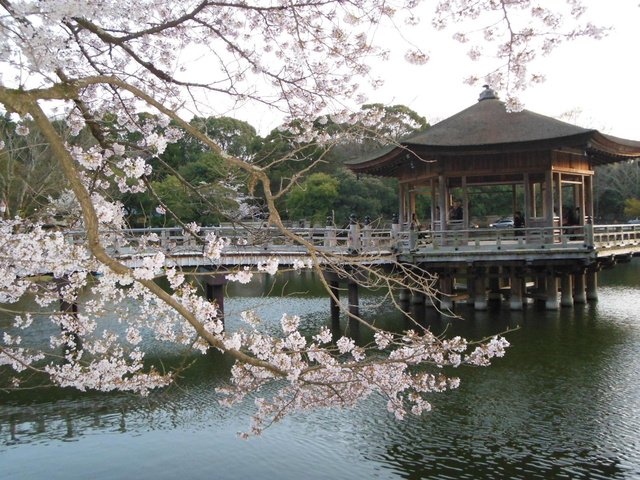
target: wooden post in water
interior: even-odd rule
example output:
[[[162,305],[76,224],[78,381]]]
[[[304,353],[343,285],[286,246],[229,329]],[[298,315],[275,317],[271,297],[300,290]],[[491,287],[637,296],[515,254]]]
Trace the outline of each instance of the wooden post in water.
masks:
[[[224,324],[224,286],[226,283],[226,278],[225,274],[212,274],[205,277],[206,298],[210,301],[214,302],[220,314],[220,319]]]
[[[488,309],[485,272],[484,268],[475,268],[474,285],[474,309],[482,311]]]
[[[440,309],[444,311],[447,310],[451,310],[453,307],[453,302],[451,296],[453,292],[453,279],[450,275],[446,273],[442,273],[439,278],[440,302]]]
[[[586,291],[585,275],[584,271],[579,271],[574,274],[574,303],[578,303],[583,304],[587,302]]]
[[[573,307],[574,303],[573,294],[573,275],[569,272],[563,272],[561,276],[561,296],[560,305],[563,307]]]
[[[545,279],[546,284],[545,301],[545,308],[549,310],[555,310],[559,309],[558,294],[558,281],[553,270],[551,269],[547,271]]]
[[[511,310],[523,310],[523,294],[524,280],[522,276],[520,271],[516,268],[511,268],[510,275],[510,295],[509,302]]]
[[[597,272],[595,267],[589,267],[586,272],[586,297],[588,301],[598,301],[597,286]]]
[[[467,301],[467,306],[473,307],[475,303],[475,283],[472,269],[467,272],[466,284],[467,298],[466,303]]]

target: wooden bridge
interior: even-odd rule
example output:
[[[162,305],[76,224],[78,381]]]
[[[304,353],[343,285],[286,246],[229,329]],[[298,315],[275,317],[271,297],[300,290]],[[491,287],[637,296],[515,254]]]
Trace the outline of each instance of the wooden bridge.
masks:
[[[211,232],[227,241],[219,259],[210,259],[204,255],[204,243],[180,228],[132,229],[104,236],[107,250],[130,267],[140,266],[145,257],[161,251],[166,255],[167,266],[205,269],[211,272],[210,294],[220,305],[225,273],[241,267],[258,265],[274,258],[284,267],[309,260],[313,249],[315,260],[327,270],[327,278],[335,290],[344,278],[331,274],[331,265],[343,263],[386,266],[399,263],[416,266],[439,276],[438,299],[440,308],[451,308],[453,300],[464,298],[477,309],[487,309],[487,299],[508,298],[511,309],[522,309],[527,297],[544,301],[546,308],[551,309],[597,299],[597,272],[640,253],[640,225],[627,224],[542,227],[514,229],[477,228],[442,231],[403,229],[398,223],[384,229],[354,223],[344,230],[333,226],[310,228],[290,228],[289,233],[303,241],[299,241],[275,228],[262,224],[202,228],[198,235],[202,238]],[[83,243],[86,236],[83,231],[66,232],[69,241]],[[350,305],[357,302],[357,286],[350,282]],[[410,298],[413,303],[425,302],[424,298]],[[463,285],[464,295],[458,289]]]

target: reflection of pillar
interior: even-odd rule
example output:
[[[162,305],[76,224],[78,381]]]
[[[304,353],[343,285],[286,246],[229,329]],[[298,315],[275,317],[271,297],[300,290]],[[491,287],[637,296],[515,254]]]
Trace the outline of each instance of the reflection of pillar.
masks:
[[[564,272],[561,276],[561,298],[560,303],[562,307],[572,307],[574,302],[573,301],[573,287],[572,276],[570,273]]]
[[[589,268],[586,273],[586,297],[588,301],[598,301],[597,286],[597,271],[593,268]]]
[[[329,287],[330,291],[333,296],[330,296],[330,307],[331,317],[334,322],[339,320],[340,310],[338,303],[340,298],[339,285],[338,281],[329,281]]]
[[[409,289],[405,288],[401,288],[399,291],[398,297],[399,301],[402,305],[408,305],[410,302],[411,294]]]
[[[558,295],[557,296],[558,288],[558,282],[555,276],[553,270],[547,272],[545,282],[546,280],[545,304],[545,308],[549,310],[556,310],[559,308]]]
[[[355,316],[359,316],[359,305],[358,288],[358,284],[352,281],[348,282],[348,307],[351,314]]]
[[[219,312],[221,321],[224,322],[224,286],[226,283],[226,276],[223,274],[213,274],[205,276],[206,288],[206,298],[215,304]]]
[[[66,276],[55,280],[59,298],[59,306],[62,313],[72,317],[60,325],[66,342],[64,349],[65,355],[78,353],[82,348],[82,341],[77,332],[78,312],[78,306],[75,297],[72,302],[69,300],[70,292],[68,292],[70,285],[69,278]]]
[[[538,271],[536,274],[535,279],[534,293],[535,293],[534,299],[537,304],[541,304],[543,300],[542,300],[545,294],[547,286],[546,283],[546,278],[545,274]]]
[[[510,290],[510,299],[509,301],[511,310],[523,310],[523,287],[524,279],[520,276],[518,271],[516,268],[512,268],[510,278],[511,285]]]
[[[587,301],[586,295],[585,272],[581,271],[574,274],[574,303],[578,303],[583,304]]]
[[[416,305],[420,305],[425,303],[425,297],[424,293],[417,291],[415,291],[411,293],[411,304]]]

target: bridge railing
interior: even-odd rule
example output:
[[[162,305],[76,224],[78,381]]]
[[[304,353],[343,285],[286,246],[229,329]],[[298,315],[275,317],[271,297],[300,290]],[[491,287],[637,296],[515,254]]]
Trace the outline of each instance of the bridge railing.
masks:
[[[631,243],[634,244],[640,244],[640,224],[615,224],[613,225],[597,225],[593,226],[593,241],[594,245],[599,246],[623,245]]]
[[[446,250],[552,248],[608,247],[625,244],[640,244],[640,225],[618,224],[614,225],[598,225],[516,228],[500,229],[490,228],[460,229],[445,231],[421,230],[401,230],[399,225],[393,225],[391,229],[356,225],[351,225],[347,228],[325,227],[293,228],[288,231],[319,249],[339,253],[367,253],[402,252],[421,250]],[[168,228],[131,229],[112,233],[103,232],[103,241],[108,249],[117,254],[124,255],[160,249],[173,254],[202,253],[204,246],[195,236],[178,227]],[[203,237],[210,233],[228,240],[226,251],[239,252],[258,249],[263,251],[306,252],[305,248],[275,227],[261,226],[257,228],[239,226],[203,227],[198,234]],[[83,243],[87,237],[84,231],[68,231],[64,234],[70,242]]]

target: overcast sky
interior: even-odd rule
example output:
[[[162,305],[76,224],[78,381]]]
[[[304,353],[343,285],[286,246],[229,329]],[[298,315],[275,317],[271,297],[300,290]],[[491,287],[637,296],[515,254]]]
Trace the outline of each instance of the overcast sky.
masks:
[[[543,73],[547,79],[545,83],[532,86],[519,97],[526,109],[537,113],[561,119],[586,128],[593,128],[615,136],[640,141],[640,0],[582,0],[589,9],[582,20],[613,29],[605,38],[598,40],[587,38],[565,43],[549,56],[540,57],[532,71]],[[400,104],[406,105],[425,117],[432,125],[470,106],[477,101],[483,87],[464,84],[464,78],[471,75],[481,76],[487,72],[487,66],[470,60],[466,53],[467,47],[452,40],[453,30],[434,33],[426,13],[423,21],[411,34],[421,46],[426,44],[431,59],[427,64],[420,66],[410,65],[403,58],[407,47],[406,43],[391,49],[393,53],[391,60],[375,66],[376,73],[385,80],[385,87],[369,93],[369,103]],[[280,123],[272,111],[262,111],[254,106],[250,109],[218,112],[248,121],[264,135]],[[375,42],[389,44],[386,36],[380,33]]]
[[[589,128],[595,128],[605,133],[640,141],[640,0],[583,0],[589,9],[586,15],[597,25],[614,27],[610,34],[601,40],[583,39],[562,45],[553,55],[539,58],[538,70],[545,74],[547,82],[532,87],[521,96],[526,109],[557,118],[570,111],[578,111],[578,115],[564,120]],[[427,117],[431,124],[448,117],[476,102],[481,88],[462,84],[467,75],[483,73],[481,66],[467,58],[463,48],[452,44],[450,48],[435,48],[431,50],[432,61],[421,67],[405,65],[386,75],[387,83],[382,91],[372,94],[371,99],[376,101],[405,104]]]

